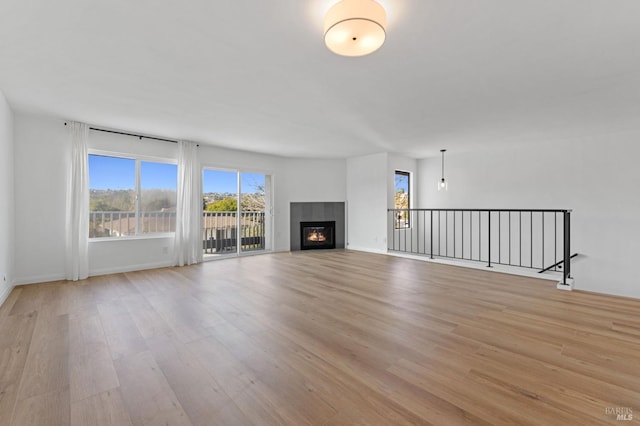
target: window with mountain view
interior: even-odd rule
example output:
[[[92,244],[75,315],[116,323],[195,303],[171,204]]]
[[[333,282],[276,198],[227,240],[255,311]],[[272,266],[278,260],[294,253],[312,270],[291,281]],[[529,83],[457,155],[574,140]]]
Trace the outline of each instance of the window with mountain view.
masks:
[[[140,159],[90,154],[88,159],[90,192],[89,233],[90,238],[121,237],[175,232],[177,177],[177,166],[174,164],[146,161]]]

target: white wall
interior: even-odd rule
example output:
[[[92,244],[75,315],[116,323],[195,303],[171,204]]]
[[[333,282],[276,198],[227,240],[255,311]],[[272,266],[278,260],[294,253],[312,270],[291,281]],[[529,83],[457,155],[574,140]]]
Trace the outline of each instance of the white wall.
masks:
[[[335,160],[325,159],[321,160],[288,158],[283,162],[283,166],[276,179],[276,207],[275,217],[276,239],[276,250],[283,251],[288,251],[291,245],[290,234],[290,202],[343,202],[347,199],[346,192],[346,160]]]
[[[70,154],[68,130],[60,120],[16,113],[15,122],[15,158],[16,224],[16,283],[20,284],[64,279],[64,249],[66,182]],[[319,160],[295,159],[237,151],[201,145],[199,149],[199,158],[203,166],[273,174],[274,190],[274,251],[289,251],[289,202],[312,201],[345,201],[346,160]],[[167,266],[172,264],[173,238],[126,239],[125,240],[91,241],[89,245],[89,275]],[[89,140],[89,149],[173,159],[177,158],[177,144],[92,131]]]
[[[572,209],[572,251],[582,255],[572,263],[572,274],[578,289],[640,298],[640,287],[635,264],[640,253],[640,198],[637,194],[640,187],[640,168],[637,163],[640,156],[640,133],[627,133],[576,141],[543,141],[501,150],[484,150],[459,154],[450,149],[446,156],[446,178],[449,183],[449,192],[438,192],[435,187],[440,174],[440,157],[420,160],[418,185],[420,208],[515,208]]]
[[[286,159],[278,188],[292,202],[329,202],[346,201],[346,160],[333,160],[325,159],[321,160],[307,159]]]
[[[386,252],[387,228],[386,210],[388,205],[389,165],[387,152],[360,157],[350,158],[347,161],[347,244],[348,249],[378,252]]]
[[[65,235],[66,173],[69,168],[71,154],[67,140],[67,130],[59,120],[38,118],[15,113],[15,160],[14,164],[15,194],[15,284],[56,280],[65,278]]]
[[[5,300],[13,288],[14,272],[14,207],[14,145],[13,122],[13,114],[1,91],[0,93],[0,305]]]

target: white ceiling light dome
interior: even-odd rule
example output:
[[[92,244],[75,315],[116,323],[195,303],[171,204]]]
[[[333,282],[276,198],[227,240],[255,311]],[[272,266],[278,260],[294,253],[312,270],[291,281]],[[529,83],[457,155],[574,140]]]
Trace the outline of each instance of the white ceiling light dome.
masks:
[[[324,36],[326,46],[334,53],[344,56],[363,56],[378,50],[384,43],[386,36],[386,11],[380,4],[373,0],[341,0],[329,9],[325,17]]]

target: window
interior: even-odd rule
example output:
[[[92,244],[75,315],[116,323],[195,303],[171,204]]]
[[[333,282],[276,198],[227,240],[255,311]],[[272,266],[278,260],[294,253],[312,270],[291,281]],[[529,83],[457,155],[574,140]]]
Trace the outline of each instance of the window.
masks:
[[[411,208],[410,191],[410,173],[402,171],[395,171],[395,188],[394,209],[398,210],[400,211],[396,211],[395,226],[396,229],[406,228],[410,228],[410,218],[409,209]]]
[[[88,159],[89,170],[90,203],[89,238],[116,237],[123,237],[175,232],[177,177],[177,166],[173,164],[112,156],[90,154]]]

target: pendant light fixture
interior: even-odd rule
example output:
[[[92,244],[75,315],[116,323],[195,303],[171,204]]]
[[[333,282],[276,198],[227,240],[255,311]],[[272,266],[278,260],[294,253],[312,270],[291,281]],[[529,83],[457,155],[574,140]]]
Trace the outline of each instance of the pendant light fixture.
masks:
[[[442,149],[440,150],[442,157],[442,176],[439,182],[438,183],[438,191],[448,191],[448,182],[445,181],[444,172],[444,154],[446,151],[446,149]]]
[[[386,35],[386,10],[374,0],[341,0],[329,9],[325,17],[324,34],[325,43],[329,50],[339,55],[356,57],[367,55],[379,49],[385,41]]]

